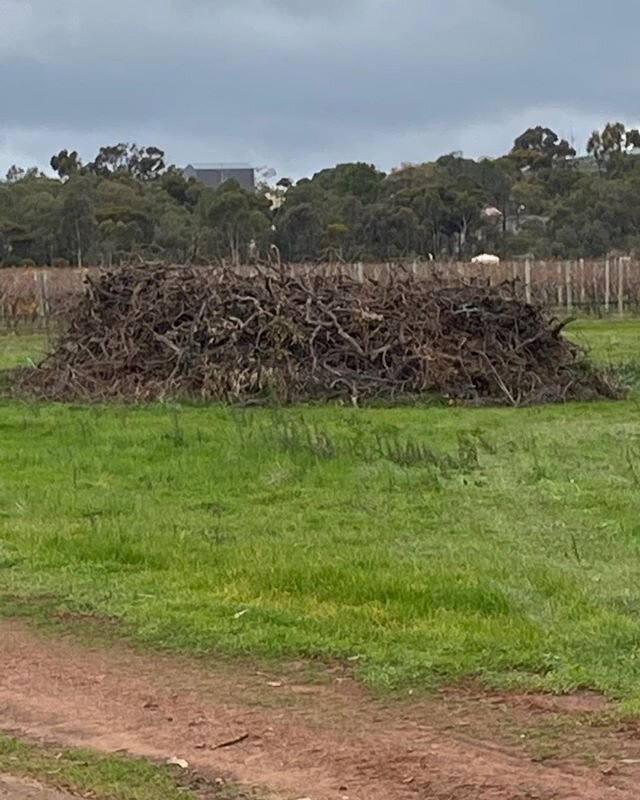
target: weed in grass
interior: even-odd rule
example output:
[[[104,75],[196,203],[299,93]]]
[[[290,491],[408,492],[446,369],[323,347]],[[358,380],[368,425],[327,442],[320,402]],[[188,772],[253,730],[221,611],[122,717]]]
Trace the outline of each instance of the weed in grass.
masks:
[[[638,464],[640,461],[640,455],[636,449],[630,445],[627,446],[625,451],[627,463],[629,467],[629,470],[633,484],[636,488],[640,488],[640,468]]]
[[[176,409],[171,409],[170,413],[171,427],[167,433],[163,434],[163,438],[170,442],[174,447],[178,448],[187,447],[187,439],[185,431],[181,423],[181,419],[179,411]]]
[[[534,433],[523,439],[522,445],[525,451],[531,455],[532,467],[530,475],[533,482],[538,482],[548,480],[552,477],[552,471],[547,463],[543,459],[541,455],[538,439]]]
[[[413,440],[403,441],[398,437],[391,438],[380,434],[376,434],[377,456],[399,466],[406,467],[422,466],[431,467],[445,472],[449,465],[449,459],[438,455],[428,445]]]
[[[260,432],[264,446],[273,447],[296,458],[300,456],[318,460],[335,458],[337,454],[337,447],[329,431],[316,425],[311,425],[303,419],[289,419],[282,413],[272,415],[269,424],[263,427]]]
[[[571,540],[572,551],[578,565],[582,565],[582,558],[579,549],[577,540],[575,534],[571,532],[570,536]]]
[[[221,546],[226,542],[228,537],[224,534],[222,522],[223,508],[220,504],[215,502],[207,505],[211,515],[211,525],[203,530],[203,536],[205,540],[217,546]]]
[[[351,421],[345,427],[349,430],[346,437],[315,422],[310,424],[305,417],[294,417],[281,409],[272,411],[264,422],[253,427],[249,433],[244,425],[239,428],[240,440],[239,445],[243,447],[278,452],[288,456],[298,467],[315,462],[339,459],[352,462],[375,463],[382,460],[409,469],[417,467],[426,468],[445,478],[455,472],[470,472],[478,468],[480,449],[495,455],[495,448],[484,434],[477,432],[458,432],[456,454],[439,452],[416,436],[403,434],[397,426],[368,429]]]

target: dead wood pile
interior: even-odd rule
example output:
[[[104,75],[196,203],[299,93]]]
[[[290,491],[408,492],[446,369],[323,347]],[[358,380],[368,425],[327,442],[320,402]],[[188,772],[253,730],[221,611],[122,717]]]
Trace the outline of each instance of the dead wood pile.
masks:
[[[16,379],[16,392],[57,400],[150,399],[192,397],[242,404],[272,400],[284,402],[333,399],[392,402],[433,392],[460,401],[495,402],[512,405],[619,396],[619,388],[603,373],[590,366],[581,350],[562,336],[562,324],[547,317],[543,309],[517,300],[513,286],[442,288],[400,272],[382,283],[369,280],[362,283],[343,275],[295,277],[283,272],[249,276],[219,269],[145,265],[120,268],[88,277],[86,290],[55,349],[39,367],[23,370]]]

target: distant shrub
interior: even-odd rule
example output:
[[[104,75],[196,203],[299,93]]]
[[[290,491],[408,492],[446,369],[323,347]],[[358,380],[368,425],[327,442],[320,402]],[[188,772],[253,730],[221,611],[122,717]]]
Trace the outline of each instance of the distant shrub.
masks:
[[[66,268],[70,266],[70,262],[65,258],[59,257],[52,260],[52,266],[55,268]]]
[[[12,255],[8,255],[2,260],[1,266],[9,268],[12,267],[34,267],[36,266],[35,262],[31,259],[27,258],[23,258],[16,256]]]
[[[2,266],[8,268],[21,266],[22,259],[13,255],[9,255],[4,258],[2,262]]]

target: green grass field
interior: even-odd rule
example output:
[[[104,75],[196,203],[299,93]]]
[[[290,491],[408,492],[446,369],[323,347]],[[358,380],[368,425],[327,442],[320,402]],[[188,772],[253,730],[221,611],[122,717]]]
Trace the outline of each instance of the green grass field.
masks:
[[[48,340],[47,335],[36,333],[16,335],[0,333],[0,370],[8,369],[19,366],[26,366],[33,362],[37,363],[42,354],[46,349]]]
[[[626,401],[523,409],[344,409],[336,408],[234,411],[214,406],[87,407],[3,402],[0,406],[0,613],[48,617],[68,610],[121,621],[108,627],[147,645],[181,651],[277,658],[301,657],[350,659],[359,676],[373,687],[430,687],[472,674],[493,685],[522,685],[560,691],[586,687],[603,690],[637,711],[640,707],[640,404],[634,397]],[[574,334],[589,340],[600,360],[633,363],[640,341],[640,322],[579,323]],[[0,341],[3,364],[15,363],[40,346],[35,340],[8,346]]]
[[[568,329],[569,335],[577,342],[588,348],[596,360],[621,364],[630,363],[640,363],[640,321],[636,319],[607,319],[579,320],[571,324]]]

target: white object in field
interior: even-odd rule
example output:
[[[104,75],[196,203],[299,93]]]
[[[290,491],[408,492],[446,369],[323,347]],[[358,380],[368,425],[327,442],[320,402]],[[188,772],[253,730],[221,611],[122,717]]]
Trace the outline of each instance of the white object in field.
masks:
[[[472,259],[472,263],[484,265],[489,266],[497,266],[502,262],[498,256],[489,254],[482,254],[477,256]]]
[[[170,766],[176,766],[184,770],[189,769],[189,763],[185,760],[177,757],[174,757],[167,759],[166,764]]]
[[[486,219],[498,219],[503,217],[502,212],[498,208],[491,206],[483,209],[482,216]]]

